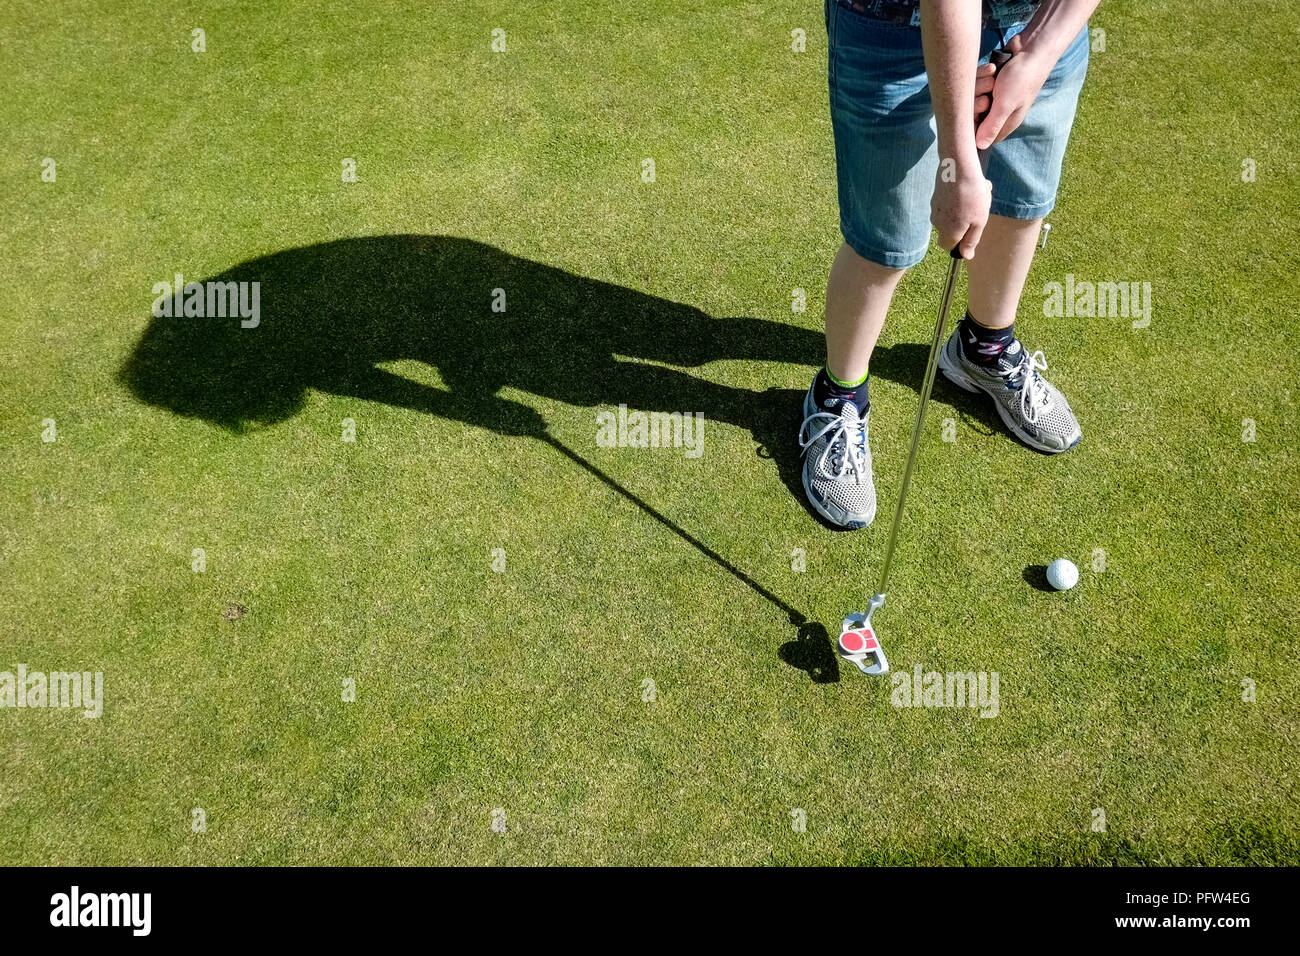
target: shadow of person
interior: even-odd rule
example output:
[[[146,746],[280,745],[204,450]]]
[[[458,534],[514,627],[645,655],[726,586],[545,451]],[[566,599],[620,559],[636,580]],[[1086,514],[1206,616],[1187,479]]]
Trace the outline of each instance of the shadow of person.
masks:
[[[291,249],[247,261],[201,282],[257,284],[259,312],[255,327],[244,327],[239,317],[153,317],[120,371],[120,379],[141,402],[240,432],[284,421],[302,409],[309,388],[406,408],[502,434],[531,436],[547,441],[641,506],[802,624],[805,619],[711,549],[552,437],[534,408],[499,394],[506,387],[576,406],[704,414],[705,418],[747,429],[778,467],[782,479],[803,501],[796,436],[801,393],[783,388],[758,392],[710,382],[685,371],[718,360],[781,361],[812,367],[823,361],[821,333],[754,318],[714,318],[696,308],[528,260],[474,240],[446,236],[390,235],[345,239]],[[382,367],[395,360],[416,360],[437,369],[442,386],[425,384]],[[504,294],[505,311],[494,311],[493,302]]]
[[[877,346],[872,354],[870,364],[872,377],[896,382],[919,392],[924,379],[929,352],[929,344],[905,342],[886,346]],[[936,374],[932,396],[935,402],[949,406],[963,419],[980,433],[986,435],[1004,430],[990,402],[982,396],[973,396],[949,382],[943,374]]]
[[[240,431],[285,420],[301,409],[308,388],[413,409],[505,434],[540,434],[545,425],[532,409],[498,395],[505,386],[583,407],[627,405],[641,411],[703,412],[706,418],[746,428],[777,458],[788,457],[794,438],[773,442],[765,427],[777,400],[759,401],[759,393],[708,382],[681,370],[721,359],[772,360],[813,366],[821,362],[822,338],[812,331],[753,318],[714,318],[695,308],[518,257],[474,240],[441,236],[395,235],[338,240],[279,252],[243,263],[202,282],[259,284],[260,318],[255,328],[243,328],[238,318],[154,317],[122,369],[120,379],[145,403]],[[398,359],[418,360],[438,369],[444,388],[416,382],[380,367]],[[494,290],[503,290],[505,311],[493,311]]]

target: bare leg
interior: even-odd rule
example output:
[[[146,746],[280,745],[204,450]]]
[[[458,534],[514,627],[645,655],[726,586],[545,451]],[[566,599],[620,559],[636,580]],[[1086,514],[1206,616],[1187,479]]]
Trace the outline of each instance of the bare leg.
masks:
[[[976,254],[967,264],[969,283],[968,297],[970,314],[979,325],[992,329],[1005,328],[1014,322],[1018,305],[1032,260],[1042,219],[1026,220],[990,215]]]
[[[869,360],[883,325],[894,291],[905,270],[888,268],[862,258],[846,244],[841,244],[832,265],[827,287],[826,314],[827,364],[830,375],[842,382],[857,382],[867,374]]]

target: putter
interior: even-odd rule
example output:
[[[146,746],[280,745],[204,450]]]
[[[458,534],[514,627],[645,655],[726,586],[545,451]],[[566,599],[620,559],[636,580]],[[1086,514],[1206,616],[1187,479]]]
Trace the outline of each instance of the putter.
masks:
[[[853,664],[864,674],[871,675],[888,673],[889,665],[883,649],[872,625],[872,616],[885,602],[887,585],[906,499],[916,459],[928,402],[936,374],[939,351],[943,345],[948,316],[962,258],[959,247],[954,247],[950,252],[951,260],[920,395],[918,410],[894,516],[886,546],[878,590],[870,600],[866,613],[856,612],[844,617],[838,642],[840,656]]]
[[[887,584],[907,495],[914,467],[928,402],[937,370],[938,355],[944,341],[944,333],[962,257],[958,245],[950,251],[951,260],[922,386],[917,414],[897,503],[885,552],[879,587],[871,599],[866,613],[856,612],[846,616],[842,622],[838,644],[839,656],[854,664],[861,673],[868,675],[884,674],[889,671],[888,660],[872,625],[872,615],[885,604]],[[989,61],[995,65],[994,76],[1014,55],[1003,48],[1004,43],[992,51]],[[987,161],[987,153],[981,155],[981,166]],[[974,118],[977,126],[986,113]]]

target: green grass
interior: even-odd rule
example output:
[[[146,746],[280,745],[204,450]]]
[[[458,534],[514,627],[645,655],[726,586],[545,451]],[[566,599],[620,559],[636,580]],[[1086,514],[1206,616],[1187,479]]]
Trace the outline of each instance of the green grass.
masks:
[[[0,669],[104,671],[105,715],[0,709],[0,859],[7,863],[1300,863],[1297,497],[1297,25],[1287,4],[1161,6],[1106,0],[1096,18],[1107,46],[1093,57],[1050,237],[1031,274],[1019,325],[1083,420],[1084,444],[1055,459],[1028,453],[954,389],[938,385],[881,632],[896,669],[998,671],[1001,715],[890,707],[890,685],[837,668],[829,640],[875,584],[945,262],[933,255],[904,281],[874,364],[872,436],[883,519],[866,532],[839,535],[814,522],[791,489],[798,397],[819,360],[824,274],[839,240],[819,3],[412,3],[336,6],[220,2],[180,14],[171,3],[12,3],[0,32],[6,56],[0,203]],[[152,320],[152,285],[175,274],[263,281],[263,327],[246,333],[218,320]],[[619,405],[706,414],[704,455],[598,447],[594,412]],[[1065,276],[1152,283],[1154,321],[1043,318],[1041,286]],[[1023,572],[1059,555],[1081,565],[1082,584],[1066,595],[1034,590]],[[808,30],[808,53],[789,51],[792,28]],[[206,29],[207,53],[189,52],[191,28]],[[494,287],[507,288],[507,313],[488,310]],[[357,159],[359,182],[339,181],[345,157]],[[790,311],[794,287],[808,289],[807,312]],[[488,47],[495,26],[507,29],[507,53]],[[657,182],[640,181],[642,158],[656,159]],[[57,160],[57,182],[39,180],[44,157]],[[207,832],[190,831],[193,807],[207,811]]]

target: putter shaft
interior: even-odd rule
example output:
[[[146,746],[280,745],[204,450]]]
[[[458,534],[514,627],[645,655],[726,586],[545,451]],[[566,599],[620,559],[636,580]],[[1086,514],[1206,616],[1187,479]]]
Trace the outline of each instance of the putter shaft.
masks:
[[[885,551],[879,587],[871,602],[873,611],[884,603],[884,597],[904,508],[917,454],[928,402],[937,370],[938,353],[944,341],[944,333],[962,257],[955,246],[951,253],[951,261],[941,305],[935,325],[935,329],[920,395],[917,415],[893,520]]]

